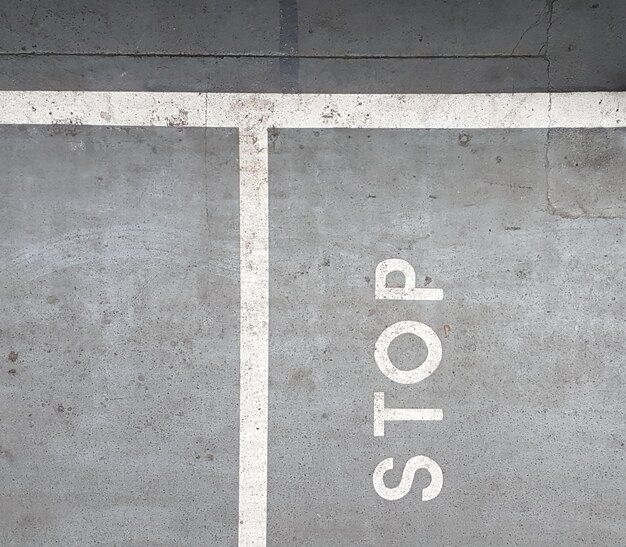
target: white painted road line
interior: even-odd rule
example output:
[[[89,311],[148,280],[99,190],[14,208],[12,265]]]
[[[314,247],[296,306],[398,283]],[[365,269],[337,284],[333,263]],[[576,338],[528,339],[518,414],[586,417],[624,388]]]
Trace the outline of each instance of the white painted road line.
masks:
[[[57,124],[134,126],[215,127],[264,128],[274,127],[289,128],[483,128],[626,127],[626,92],[506,94],[454,94],[390,95],[277,94],[108,92],[0,91],[0,124]]]
[[[245,546],[264,546],[266,541],[268,423],[268,360],[269,276],[268,175],[267,130],[259,131],[239,130],[240,186],[240,257],[241,299],[240,338],[240,436],[239,473],[239,544]]]
[[[239,497],[239,542],[243,547],[266,545],[268,397],[268,276],[268,169],[267,130],[272,127],[289,128],[449,129],[458,128],[606,128],[626,126],[626,92],[507,94],[340,95],[328,94],[245,94],[13,91],[0,91],[0,124],[59,124],[115,126],[232,127],[240,130],[240,160],[241,331]],[[434,483],[424,493],[424,500],[435,496],[441,487],[434,464],[421,456],[412,463],[415,469],[430,465]],[[409,415],[409,419],[439,419],[436,408],[427,415]],[[391,459],[377,472],[380,476],[394,465]],[[391,497],[398,492],[386,492]]]
[[[384,392],[374,392],[374,413],[373,417],[374,427],[374,436],[385,436],[385,421],[442,421],[444,412],[440,409],[418,409],[396,408],[390,408],[385,406],[385,396]]]

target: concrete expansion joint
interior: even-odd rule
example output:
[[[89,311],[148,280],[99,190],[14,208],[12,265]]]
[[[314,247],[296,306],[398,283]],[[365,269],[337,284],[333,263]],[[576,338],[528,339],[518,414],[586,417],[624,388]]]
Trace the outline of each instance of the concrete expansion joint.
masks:
[[[405,55],[389,54],[307,54],[279,52],[275,53],[183,53],[149,52],[103,52],[87,51],[83,52],[47,51],[9,52],[0,52],[0,58],[57,57],[127,58],[143,59],[148,58],[228,59],[273,59],[330,60],[463,60],[516,59],[540,59],[545,57],[542,53],[536,54],[495,53],[489,54],[480,53],[470,54],[434,54],[430,55],[412,54]]]

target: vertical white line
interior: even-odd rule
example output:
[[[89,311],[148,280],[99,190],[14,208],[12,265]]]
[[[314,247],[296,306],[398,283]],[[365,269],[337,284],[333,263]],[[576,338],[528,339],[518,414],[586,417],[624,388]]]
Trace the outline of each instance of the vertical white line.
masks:
[[[268,401],[268,366],[269,266],[268,247],[269,243],[268,210],[268,143],[266,127],[246,129],[239,127],[240,196],[240,304],[241,308],[240,325],[240,441],[239,464],[239,546],[244,547],[266,547],[267,489]]]

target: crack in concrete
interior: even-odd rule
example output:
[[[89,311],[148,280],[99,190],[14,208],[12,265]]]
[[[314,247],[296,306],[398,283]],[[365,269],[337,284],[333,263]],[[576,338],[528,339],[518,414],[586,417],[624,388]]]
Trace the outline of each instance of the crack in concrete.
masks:
[[[609,220],[626,218],[625,216],[617,214],[618,215],[592,213],[578,201],[576,203],[580,211],[575,212],[559,207],[553,203],[551,194],[550,175],[551,170],[550,157],[550,149],[552,133],[552,96],[553,90],[551,78],[551,63],[549,53],[550,34],[554,19],[554,5],[557,0],[548,0],[546,5],[548,12],[548,24],[546,30],[546,37],[543,49],[545,50],[544,57],[546,61],[547,88],[548,94],[548,126],[546,130],[546,135],[544,149],[544,166],[546,193],[546,200],[548,213],[561,218],[570,220],[583,219],[602,219]]]
[[[455,55],[451,54],[431,55],[345,54],[341,55],[309,54],[269,53],[175,53],[147,52],[140,53],[124,52],[51,52],[39,51],[15,52],[5,51],[0,53],[0,57],[102,57],[156,58],[195,58],[220,59],[288,59],[337,60],[422,60],[486,59],[546,59],[545,55],[541,54],[475,54]]]
[[[554,20],[554,5],[557,0],[548,0],[547,4],[548,12],[548,23],[546,29],[546,38],[544,46],[545,50],[544,57],[546,62],[547,80],[547,89],[550,94],[552,92],[551,71],[551,62],[550,58],[549,51],[550,34]],[[551,95],[550,97],[550,109],[551,107]]]
[[[546,193],[547,212],[563,219],[573,220],[580,219],[602,219],[607,220],[626,219],[626,215],[616,214],[612,214],[592,213],[582,204],[578,200],[576,204],[579,210],[575,212],[556,206],[552,199],[550,180],[551,165],[550,160],[550,151],[552,132],[552,100],[553,88],[551,78],[551,64],[549,52],[550,38],[550,34],[554,20],[554,5],[557,0],[548,0],[547,4],[548,16],[548,24],[546,30],[546,37],[544,45],[544,58],[546,62],[546,68],[548,99],[548,126],[546,130],[546,135],[544,147],[544,166]]]
[[[550,64],[549,49],[550,33],[553,22],[553,13],[555,0],[548,0],[546,6],[548,10],[548,23],[546,29],[545,52],[548,99],[548,126],[546,130],[546,135],[544,147],[544,167],[546,191],[546,195],[547,209],[549,213],[566,218],[570,217],[563,217],[564,212],[557,209],[551,200],[550,175],[550,159],[549,155],[550,151],[551,129],[552,123],[551,113],[552,107],[551,62]]]
[[[513,48],[510,55],[513,55],[520,44],[529,31],[536,27],[543,19],[547,12],[550,17],[550,2],[547,2],[545,6],[542,9],[540,13],[536,16],[536,20],[524,30],[522,34]]]

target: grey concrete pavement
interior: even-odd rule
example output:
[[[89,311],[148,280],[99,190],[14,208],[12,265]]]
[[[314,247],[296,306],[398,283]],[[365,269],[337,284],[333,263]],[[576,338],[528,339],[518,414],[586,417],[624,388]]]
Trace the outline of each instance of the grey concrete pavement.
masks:
[[[624,398],[626,135],[624,130],[299,130],[276,128],[269,132],[270,303],[268,545],[623,546],[626,542],[626,440]],[[0,545],[237,545],[238,526],[240,282],[238,137],[236,129],[55,126],[0,126]],[[622,90],[626,89],[626,4],[620,0],[349,1],[121,2],[7,0],[0,5],[0,90],[40,90],[345,93],[477,93]],[[374,357],[375,341],[385,328],[400,320],[416,320],[431,326],[442,341],[443,358],[435,373],[416,385],[398,385],[381,374]],[[386,258],[402,258],[414,265],[420,285],[444,289],[443,302],[379,301],[374,296],[375,266]],[[419,469],[408,495],[397,501],[384,500],[374,489],[372,474],[379,461],[392,456],[396,466],[384,476],[388,487],[401,483],[403,466],[415,455],[426,455],[440,464],[445,478],[440,496],[426,503],[419,498],[429,474]],[[387,407],[443,409],[444,420],[386,422],[384,436],[373,436],[373,393],[384,392]],[[388,354],[399,369],[410,369],[428,354],[419,341],[407,334],[392,342]]]
[[[618,90],[626,86],[626,68],[624,59],[626,6],[620,0],[586,1],[464,2],[350,2],[300,2],[285,0],[257,2],[187,2],[184,9],[168,2],[146,3],[109,2],[97,7],[86,1],[64,6],[51,2],[5,2],[0,8],[0,86],[4,89],[68,89],[306,92],[456,92]]]
[[[228,130],[128,128],[26,127],[0,127],[2,184],[0,208],[0,317],[0,345],[2,352],[0,471],[2,481],[0,541],[3,545],[172,544],[233,544],[236,539],[238,462],[238,256],[239,250],[236,133]]]
[[[438,93],[547,91],[546,61],[542,57],[519,58],[458,58],[432,59],[424,58],[404,59],[382,58],[298,58],[298,75],[287,82],[281,79],[281,60],[275,57],[252,58],[238,57],[200,58],[196,57],[76,56],[42,55],[24,56],[0,55],[0,81],[2,89],[13,90],[161,91],[256,92],[278,93],[296,88],[301,92],[322,93],[330,91],[338,93]]]
[[[360,3],[350,1],[298,2],[292,0],[253,2],[208,2],[193,0],[184,6],[166,1],[132,3],[113,1],[97,7],[87,0],[63,7],[52,1],[31,1],[3,6],[2,50],[7,53],[59,53],[64,52],[102,54],[129,53],[176,54],[254,54],[258,55],[299,54],[312,56],[385,55],[417,56],[446,54],[451,55],[536,54],[542,47],[548,22],[546,4],[541,0],[535,0],[506,4],[493,0],[481,2],[452,2],[442,5],[434,0],[419,2],[397,2],[392,6],[371,1]],[[484,25],[489,20],[498,21],[498,25]]]
[[[282,130],[270,153],[271,284],[270,289],[270,433],[269,536],[271,545],[621,545],[626,538],[622,515],[625,496],[623,348],[626,305],[624,295],[624,212],[623,177],[626,147],[625,131],[551,131],[547,164],[544,130],[306,131]],[[437,371],[417,385],[399,385],[382,375],[374,359],[375,340],[386,327],[400,320],[416,320],[431,326],[443,342],[443,359]],[[393,456],[399,469],[389,472],[388,485],[397,485],[406,460],[422,453],[436,460],[444,470],[444,491],[427,504],[418,497],[429,476],[417,474],[411,494],[396,502],[384,501],[372,487],[372,471],[382,459]],[[374,299],[375,266],[386,258],[404,258],[416,268],[418,284],[444,289],[443,302],[382,301]],[[443,422],[387,422],[384,437],[373,436],[373,392],[384,392],[387,407],[444,409]],[[400,370],[412,369],[426,358],[425,346],[407,333],[392,343],[389,356]],[[584,213],[573,202],[589,205]]]

